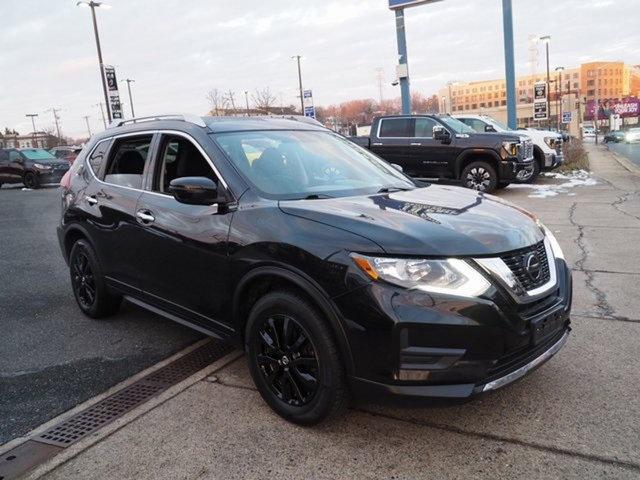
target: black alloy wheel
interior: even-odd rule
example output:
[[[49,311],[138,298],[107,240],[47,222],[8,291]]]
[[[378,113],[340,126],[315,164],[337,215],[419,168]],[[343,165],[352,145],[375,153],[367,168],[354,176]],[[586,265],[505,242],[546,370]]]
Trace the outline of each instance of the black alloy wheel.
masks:
[[[38,188],[39,184],[38,180],[35,174],[31,172],[27,172],[24,176],[23,181],[23,185],[24,183],[25,187],[30,189],[34,189]]]
[[[82,312],[91,318],[100,318],[108,316],[116,312],[121,304],[122,297],[111,293],[106,287],[99,263],[91,245],[87,240],[79,239],[74,244],[69,255],[69,264],[72,287],[75,299]]]
[[[281,400],[290,405],[300,406],[309,403],[314,397],[318,389],[318,378],[319,364],[315,349],[309,335],[297,321],[288,315],[279,314],[268,317],[259,330],[260,344],[257,360],[261,373],[273,393]]]
[[[83,251],[79,251],[75,256],[71,265],[73,287],[77,298],[82,307],[89,310],[93,305],[96,299],[96,288],[94,276],[87,254]]]
[[[310,301],[294,291],[280,290],[267,293],[254,304],[248,316],[245,337],[249,368],[256,387],[267,404],[282,417],[295,423],[306,425],[316,424],[327,418],[337,416],[346,409],[348,398],[345,369],[332,330],[324,317]]]
[[[461,179],[464,186],[482,192],[492,192],[497,188],[498,184],[497,175],[494,168],[490,165],[488,163],[479,161],[480,162],[473,162],[466,166],[462,172]]]

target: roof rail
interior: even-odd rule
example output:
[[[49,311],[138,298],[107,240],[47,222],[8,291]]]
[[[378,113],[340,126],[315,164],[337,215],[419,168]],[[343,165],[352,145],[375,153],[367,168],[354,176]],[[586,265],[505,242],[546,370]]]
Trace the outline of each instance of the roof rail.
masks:
[[[158,115],[142,117],[137,117],[129,119],[124,119],[113,121],[109,126],[109,128],[114,128],[122,126],[126,124],[144,122],[158,120],[174,120],[188,122],[202,127],[206,127],[206,124],[201,117],[193,114],[166,114],[164,115]]]
[[[269,114],[268,117],[273,118],[280,118],[297,121],[313,125],[325,127],[322,123],[315,119],[315,118],[302,115],[290,114]]]

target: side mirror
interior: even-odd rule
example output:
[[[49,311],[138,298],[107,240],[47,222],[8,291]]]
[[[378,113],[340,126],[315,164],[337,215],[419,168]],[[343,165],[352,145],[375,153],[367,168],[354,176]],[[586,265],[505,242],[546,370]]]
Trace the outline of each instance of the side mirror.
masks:
[[[434,140],[439,141],[442,143],[450,143],[451,139],[451,136],[448,130],[442,126],[438,125],[433,127],[432,133]]]
[[[224,198],[219,197],[217,185],[210,178],[204,177],[182,177],[174,179],[170,182],[169,191],[179,203],[194,205],[210,205],[223,202]]]
[[[496,132],[495,128],[491,125],[485,125],[484,131],[487,132]]]
[[[391,163],[391,166],[400,172],[403,172],[403,167],[397,164],[393,163]]]

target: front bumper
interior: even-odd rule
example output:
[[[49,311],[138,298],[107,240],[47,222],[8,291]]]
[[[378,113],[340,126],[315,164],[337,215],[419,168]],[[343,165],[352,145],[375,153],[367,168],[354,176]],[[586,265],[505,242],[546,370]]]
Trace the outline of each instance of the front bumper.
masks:
[[[376,282],[334,300],[344,315],[354,359],[354,369],[349,378],[352,393],[359,401],[380,400],[402,401],[444,399],[464,400],[510,384],[546,362],[565,345],[570,331],[571,274],[564,261],[556,258],[557,280],[555,287],[530,303],[518,304],[499,286],[493,287],[482,299],[455,298],[399,289]],[[540,325],[550,325],[543,335],[539,334]]]
[[[564,163],[564,156],[562,152],[549,152],[544,154],[544,163],[543,168],[546,170],[554,169],[558,167]]]
[[[533,158],[525,159],[526,160],[514,159],[513,158],[505,161],[500,162],[500,169],[499,173],[500,181],[514,181],[518,179],[523,173],[532,168],[533,164]]]

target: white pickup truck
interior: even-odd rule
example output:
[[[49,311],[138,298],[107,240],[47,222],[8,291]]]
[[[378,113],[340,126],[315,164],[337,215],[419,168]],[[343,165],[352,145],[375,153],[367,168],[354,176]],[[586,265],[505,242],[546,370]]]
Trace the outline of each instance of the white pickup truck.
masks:
[[[529,175],[521,179],[521,183],[529,183],[535,180],[541,171],[552,170],[558,167],[563,163],[564,159],[562,148],[563,141],[561,135],[553,131],[528,128],[524,130],[512,131],[506,126],[491,117],[486,115],[468,114],[458,114],[453,116],[478,132],[524,133],[532,140],[534,147],[534,160],[533,167]]]

